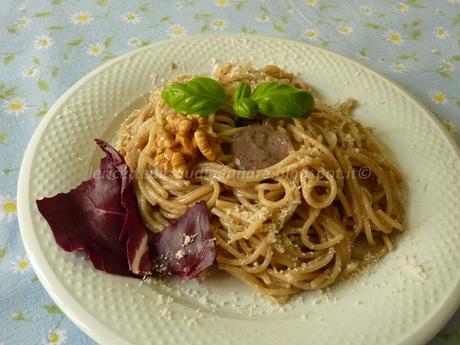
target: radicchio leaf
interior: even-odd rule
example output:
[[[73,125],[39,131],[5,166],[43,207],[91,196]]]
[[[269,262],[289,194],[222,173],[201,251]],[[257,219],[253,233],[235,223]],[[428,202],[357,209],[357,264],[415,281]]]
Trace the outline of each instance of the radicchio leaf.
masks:
[[[149,242],[148,230],[140,219],[130,170],[121,154],[102,140],[95,140],[106,155],[100,162],[100,168],[93,177],[67,193],[60,193],[53,197],[36,200],[38,209],[50,226],[58,245],[66,251],[82,251],[87,253],[95,268],[111,273],[128,276],[150,274],[154,264],[155,273],[164,273],[177,274],[186,280],[194,277],[214,263],[216,252],[206,202],[202,201],[195,204],[180,218],[161,232],[152,236],[152,240]]]
[[[161,232],[154,235],[151,245],[151,255],[153,259],[153,267],[154,271],[163,274],[167,273],[180,275],[183,280],[191,279],[213,264],[216,256],[216,251],[212,231],[210,226],[208,209],[205,201],[200,201],[188,209],[187,212],[174,223],[164,228]]]
[[[130,170],[123,158],[116,150],[102,140],[95,141],[107,155],[101,160],[99,172],[90,179],[81,183],[78,187],[66,193],[60,193],[53,197],[37,200],[37,207],[50,226],[58,245],[66,251],[85,251],[96,268],[110,273],[122,275],[143,275],[151,272],[151,262],[149,256],[148,231],[140,219],[138,212]]]

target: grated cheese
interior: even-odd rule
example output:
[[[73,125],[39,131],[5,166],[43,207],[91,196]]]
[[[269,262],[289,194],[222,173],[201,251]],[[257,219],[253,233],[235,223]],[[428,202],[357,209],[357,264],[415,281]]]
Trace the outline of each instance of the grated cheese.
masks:
[[[186,253],[184,249],[179,249],[181,250],[178,250],[175,254],[176,259],[180,259],[186,256]]]
[[[405,256],[403,257],[406,264],[410,271],[416,275],[416,276],[422,280],[424,280],[428,277],[426,269],[416,260],[415,256],[411,255],[412,256]]]

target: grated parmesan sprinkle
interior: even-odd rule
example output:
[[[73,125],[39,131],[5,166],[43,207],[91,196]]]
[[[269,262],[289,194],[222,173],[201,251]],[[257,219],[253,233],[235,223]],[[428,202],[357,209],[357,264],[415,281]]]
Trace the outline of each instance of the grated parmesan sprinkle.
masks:
[[[181,250],[178,250],[175,254],[176,259],[180,259],[186,256],[186,253],[184,249],[179,249]]]
[[[416,260],[415,256],[411,255],[412,256],[404,256],[403,258],[406,264],[410,271],[416,275],[419,278],[423,280],[427,279],[428,275],[426,269]]]

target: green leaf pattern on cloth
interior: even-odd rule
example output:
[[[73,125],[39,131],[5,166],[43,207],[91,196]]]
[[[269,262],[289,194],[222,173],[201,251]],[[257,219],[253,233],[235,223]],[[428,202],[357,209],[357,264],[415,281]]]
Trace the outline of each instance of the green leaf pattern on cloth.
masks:
[[[174,39],[201,33],[238,32],[263,34],[298,40],[333,50],[355,59],[395,80],[408,89],[440,118],[449,133],[459,142],[460,112],[460,0],[363,0],[357,1],[321,0],[260,1],[252,0],[41,0],[2,0],[0,12],[0,158],[0,308],[0,344],[83,344],[95,344],[70,322],[48,296],[33,271],[20,240],[16,214],[16,186],[22,155],[33,132],[52,104],[75,82],[102,63],[133,49],[168,39]],[[460,311],[429,344],[434,345],[460,344]]]

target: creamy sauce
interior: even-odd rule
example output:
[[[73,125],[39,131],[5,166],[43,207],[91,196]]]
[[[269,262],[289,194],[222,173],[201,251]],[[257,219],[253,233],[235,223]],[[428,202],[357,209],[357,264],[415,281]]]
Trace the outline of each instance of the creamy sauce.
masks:
[[[232,142],[232,151],[235,163],[239,170],[255,170],[268,167],[277,163],[287,156],[292,147],[291,141],[287,135],[277,130],[270,125],[262,125],[258,124],[249,126],[245,129],[233,137]]]

